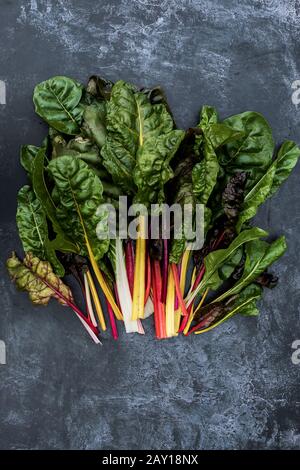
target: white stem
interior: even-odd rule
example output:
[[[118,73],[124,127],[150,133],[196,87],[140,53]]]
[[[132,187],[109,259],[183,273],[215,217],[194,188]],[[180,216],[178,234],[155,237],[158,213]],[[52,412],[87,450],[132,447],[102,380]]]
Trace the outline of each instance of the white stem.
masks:
[[[98,344],[102,345],[101,341],[99,339],[92,330],[86,322],[75,312],[75,313],[85,328],[88,333],[96,344]]]
[[[123,314],[125,329],[127,333],[136,332],[143,334],[142,331],[144,331],[139,325],[138,321],[134,320],[135,321],[131,320],[132,312],[132,299],[129,286],[126,269],[125,260],[123,252],[122,241],[118,237],[115,241],[116,245],[116,280],[117,290],[119,295],[119,299],[121,308]]]
[[[86,272],[85,274],[84,272],[84,282],[86,295],[86,299],[89,313],[90,318],[93,325],[93,326],[97,327],[97,323],[94,312],[91,299],[91,295],[88,281]]]
[[[144,314],[144,318],[148,318],[150,316],[154,313],[154,306],[152,300],[149,296],[145,306]]]

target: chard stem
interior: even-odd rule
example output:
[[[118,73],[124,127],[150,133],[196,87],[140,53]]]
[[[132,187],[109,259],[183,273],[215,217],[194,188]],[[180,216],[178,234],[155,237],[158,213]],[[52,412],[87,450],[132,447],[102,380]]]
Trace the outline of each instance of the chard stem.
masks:
[[[194,312],[190,314],[190,316],[186,325],[183,332],[185,336],[186,335],[188,334],[188,331],[195,315],[200,309],[202,306],[209,291],[209,289],[207,288],[204,293],[199,303],[199,304]]]
[[[87,273],[84,273],[84,280],[85,296],[87,308],[88,315],[91,320],[91,321],[95,327],[97,327],[97,323],[94,312],[91,299],[91,295],[88,280]]]
[[[90,272],[91,271],[87,271],[86,276],[87,276],[88,286],[92,294],[93,301],[95,306],[97,315],[99,320],[100,328],[101,326],[102,331],[106,331],[106,326],[102,308],[98,295],[92,276]]]
[[[168,278],[167,288],[166,301],[166,308],[165,306],[166,314],[166,335],[167,337],[171,337],[176,335],[175,326],[175,308],[174,310],[175,304],[175,289],[174,276],[173,276],[171,267],[169,267]]]

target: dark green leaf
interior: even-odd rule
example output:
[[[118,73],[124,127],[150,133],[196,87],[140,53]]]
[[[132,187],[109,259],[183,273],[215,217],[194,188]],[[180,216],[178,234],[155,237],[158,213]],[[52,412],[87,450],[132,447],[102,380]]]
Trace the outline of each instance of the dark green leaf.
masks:
[[[85,107],[83,118],[83,133],[95,142],[100,149],[105,144],[106,136],[106,103],[103,101],[94,103],[89,106]]]
[[[270,244],[264,241],[258,240],[249,241],[245,246],[246,258],[243,274],[240,278],[234,285],[234,286],[216,299],[216,301],[222,301],[230,296],[238,294],[248,285],[253,282],[273,263],[280,257],[283,255],[286,249],[286,242],[284,237],[281,237]]]
[[[297,162],[300,155],[300,150],[298,146],[292,141],[287,141],[282,144],[279,150],[275,163],[276,169],[271,188],[268,194],[268,197],[271,197],[277,190],[280,186],[288,177],[295,166]]]
[[[145,94],[136,90],[132,85],[119,81],[113,86],[111,98],[107,105],[107,137],[106,142],[101,152],[104,160],[104,165],[112,176],[114,182],[129,194],[136,192],[135,185],[138,193],[136,197],[138,202],[154,202],[161,199],[163,186],[173,174],[169,164],[183,137],[183,132],[173,130],[173,121],[163,105],[152,105]]]
[[[31,178],[32,172],[32,165],[35,157],[40,149],[40,148],[33,145],[23,145],[22,147],[21,145],[20,160],[21,164],[26,171],[29,177],[30,178]]]
[[[230,142],[226,144],[226,155],[223,155],[219,162],[225,166],[226,174],[233,174],[240,171],[247,171],[248,175],[247,182],[247,189],[253,187],[256,183],[264,174],[271,163],[274,151],[274,142],[271,129],[264,117],[258,113],[249,111],[244,113],[232,116],[224,120],[223,123],[235,130],[243,133],[243,137],[239,139]]]
[[[73,135],[79,133],[83,109],[79,104],[82,96],[82,87],[76,80],[61,76],[56,76],[39,84],[35,87],[33,99],[35,105],[35,109],[38,115],[42,117],[49,125],[61,132],[66,134]]]
[[[43,260],[49,261],[54,268],[55,272],[60,276],[64,276],[64,270],[62,265],[57,258],[54,247],[50,243],[48,236],[48,227],[46,218],[46,214],[40,202],[33,191],[29,186],[25,186],[18,192],[18,206],[16,219],[20,238],[25,252],[29,252]]]
[[[79,159],[75,159],[69,156],[64,156],[51,161],[48,168],[54,180],[59,200],[56,209],[57,218],[65,234],[79,247],[81,255],[88,256],[87,243],[89,243],[91,247],[96,260],[101,259],[108,249],[109,245],[109,239],[100,241],[97,237],[96,232],[97,225],[101,223],[103,227],[108,213],[98,215],[97,209],[103,201],[102,196],[103,187],[99,179],[89,167],[86,163]]]

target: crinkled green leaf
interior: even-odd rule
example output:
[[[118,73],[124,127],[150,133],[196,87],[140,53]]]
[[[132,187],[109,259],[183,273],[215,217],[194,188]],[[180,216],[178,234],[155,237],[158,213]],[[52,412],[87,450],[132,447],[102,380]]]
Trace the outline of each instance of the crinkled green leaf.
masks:
[[[136,90],[133,86],[122,81],[118,81],[113,87],[110,101],[107,104],[107,135],[106,142],[101,152],[104,160],[104,165],[112,176],[114,182],[130,194],[137,193],[136,198],[137,202],[154,202],[161,199],[163,186],[173,174],[169,164],[184,135],[182,131],[173,130],[173,122],[165,107],[160,104],[152,105],[145,94]]]
[[[164,186],[173,176],[173,172],[170,166],[170,162],[178,148],[185,132],[178,130],[173,130],[167,134],[147,139],[138,153],[136,166],[134,170],[134,181],[138,189],[135,201],[145,204],[158,202],[159,203],[164,201]]]
[[[57,192],[58,200],[56,211],[58,221],[67,236],[79,247],[81,255],[88,256],[87,243],[87,239],[91,247],[96,260],[100,260],[107,251],[109,246],[109,239],[99,241],[96,234],[97,224],[104,223],[103,218],[107,218],[107,214],[97,215],[97,210],[102,201],[102,185],[99,179],[86,163],[79,159],[75,159],[70,156],[64,156],[50,162],[48,168],[53,178]]]
[[[82,115],[83,109],[80,105],[80,101],[82,96],[82,86],[76,81],[67,77],[61,76],[57,76],[38,84],[35,88],[33,98],[36,112],[40,116],[51,126],[61,132],[69,135],[73,135],[79,133],[82,119]]]
[[[50,194],[45,179],[44,171],[45,153],[42,148],[35,158],[33,167],[32,182],[34,191],[44,211],[51,222],[56,236],[55,240],[49,241],[47,243],[48,249],[51,251],[55,250],[59,251],[78,252],[77,244],[72,241],[72,238],[67,236],[62,227],[57,217],[56,207]],[[53,263],[53,257],[52,259],[52,265]]]
[[[235,130],[241,132],[243,137],[229,142],[225,145],[227,154],[223,154],[219,161],[225,168],[227,174],[232,174],[241,171],[248,171],[247,188],[251,189],[263,175],[271,163],[274,151],[274,142],[270,126],[261,114],[249,111],[236,115],[232,116],[224,120],[223,123]]]
[[[20,238],[25,252],[29,252],[43,260],[46,260],[50,262],[54,268],[55,272],[60,276],[64,276],[64,269],[57,257],[54,248],[50,243],[48,236],[48,228],[46,214],[40,202],[33,191],[29,186],[25,186],[18,192],[18,203],[16,219]]]
[[[217,156],[210,141],[204,137],[203,148],[203,160],[195,165],[193,169],[192,174],[193,191],[198,203],[206,205],[216,183],[219,169],[219,166]]]
[[[39,201],[36,197],[30,186],[26,185],[21,188],[18,193],[18,202],[16,219],[20,238],[25,252],[31,252],[42,259],[45,259],[45,241],[48,237],[48,233],[46,215]]]
[[[22,263],[14,253],[14,251],[11,256],[7,261],[7,269],[12,279],[20,290],[28,292],[30,300],[35,304],[43,305],[47,305],[51,298],[55,298],[63,305],[67,305],[65,299],[73,303],[73,297],[70,288],[64,284],[62,280],[56,275],[55,275],[49,262],[40,260],[40,259],[31,253],[27,253]],[[56,293],[59,292],[64,298],[64,299]]]

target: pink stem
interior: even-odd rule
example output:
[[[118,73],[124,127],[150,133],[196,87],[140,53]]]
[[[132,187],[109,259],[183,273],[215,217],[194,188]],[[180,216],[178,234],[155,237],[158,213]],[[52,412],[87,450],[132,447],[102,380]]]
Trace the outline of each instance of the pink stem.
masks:
[[[176,311],[179,307],[179,302],[178,297],[175,289],[175,297],[174,304],[174,308]],[[178,265],[178,272],[179,278],[180,280],[181,272],[181,261]]]
[[[128,240],[125,244],[125,254],[126,268],[129,286],[130,291],[132,296],[133,295],[134,277],[134,258],[132,241]]]
[[[110,304],[106,298],[107,308],[107,309],[111,326],[112,334],[114,340],[117,340],[118,338],[118,332],[116,323],[114,314]]]
[[[167,239],[163,239],[163,257],[162,276],[162,289],[161,302],[164,304],[166,301],[167,292],[168,274],[168,241]]]
[[[98,334],[98,330],[92,323],[79,309],[76,305],[67,298],[59,291],[46,280],[41,278],[37,276],[43,282],[62,300],[70,307],[74,310],[81,319],[87,323],[92,330],[96,335]]]

